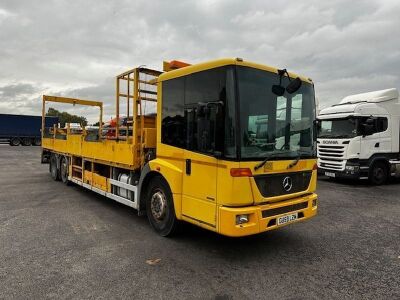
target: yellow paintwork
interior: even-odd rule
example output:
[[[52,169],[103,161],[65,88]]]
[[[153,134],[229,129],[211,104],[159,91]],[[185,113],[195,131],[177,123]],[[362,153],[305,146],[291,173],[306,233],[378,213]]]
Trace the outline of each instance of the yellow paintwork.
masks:
[[[157,159],[149,163],[151,169],[162,174],[170,185],[174,195],[175,212],[178,218],[219,233],[232,236],[239,236],[266,231],[266,219],[261,219],[261,210],[284,206],[303,201],[305,196],[311,202],[316,196],[315,192],[316,186],[316,171],[313,171],[309,187],[306,191],[276,197],[264,198],[259,191],[253,177],[231,177],[230,168],[250,168],[254,175],[270,173],[285,173],[312,170],[316,162],[316,159],[302,160],[289,170],[287,168],[292,161],[269,161],[264,168],[254,171],[254,166],[260,162],[235,162],[219,160],[212,157],[166,145],[160,143],[162,134],[157,130]],[[277,68],[267,66],[236,59],[229,58],[216,60],[172,70],[159,76],[158,81],[158,111],[162,111],[162,81],[188,75],[197,72],[226,65],[240,65],[276,73]],[[235,224],[235,215],[252,211],[250,223],[238,228]],[[306,209],[301,220],[305,220],[315,215],[317,208],[312,208],[310,203],[310,208]],[[185,175],[185,159],[191,159],[192,175]],[[311,79],[289,72],[290,77],[297,77],[306,82],[311,83]],[[157,128],[161,128],[161,118],[157,118]],[[278,226],[275,226],[267,229],[273,229]]]
[[[80,135],[68,135],[66,140],[47,138],[42,138],[42,147],[45,149],[60,153],[81,157],[83,157],[88,160],[92,160],[106,164],[124,167],[133,170],[138,167],[134,165],[133,154],[133,145],[129,144],[125,141],[105,140],[90,142],[84,141],[84,136],[79,134]]]
[[[167,72],[160,75],[158,79],[159,82],[170,79],[183,76],[202,71],[223,66],[228,65],[234,65],[245,66],[270,72],[277,73],[278,68],[246,61],[236,58],[224,58],[222,59],[214,60],[196,64],[185,67]],[[291,72],[288,72],[291,78],[299,77],[304,82],[312,83],[311,79]]]
[[[275,225],[267,227],[268,223],[271,219],[275,219],[288,213],[277,215],[270,217],[263,218],[261,212],[265,210],[287,206],[303,202],[308,202],[308,207],[296,212],[303,212],[304,217],[291,223],[293,223],[306,220],[316,215],[318,206],[311,207],[313,200],[317,199],[317,195],[313,193],[313,194],[306,195],[281,202],[269,204],[235,208],[220,206],[219,209],[219,220],[218,233],[229,236],[242,236],[255,234],[279,228],[288,224],[280,225],[282,226]],[[235,219],[237,214],[250,214],[250,222],[242,225],[235,225]]]
[[[249,168],[254,175],[280,173],[287,173],[312,170],[317,160],[313,159],[301,160],[291,170],[287,167],[293,160],[267,162],[264,167],[254,172],[254,167],[259,161],[245,162],[225,161],[213,157],[166,145],[161,143],[161,118],[158,113],[155,124],[153,119],[147,118],[142,116],[135,118],[133,129],[140,132],[125,140],[114,140],[102,139],[98,141],[85,141],[85,134],[72,134],[68,128],[65,134],[67,139],[42,138],[42,147],[47,150],[67,155],[71,157],[77,157],[111,166],[116,166],[130,170],[139,170],[143,165],[143,148],[156,148],[156,158],[148,163],[151,171],[159,173],[168,183],[172,192],[175,211],[177,218],[228,236],[244,236],[278,228],[277,224],[267,227],[268,222],[277,216],[262,218],[262,211],[286,206],[302,202],[308,202],[308,207],[302,210],[305,216],[297,221],[305,220],[315,215],[317,211],[317,206],[312,207],[312,202],[316,200],[316,170],[312,171],[312,176],[308,189],[299,193],[266,198],[261,195],[253,177],[232,177],[229,172],[233,168]],[[162,81],[225,65],[240,65],[276,73],[278,69],[237,59],[228,58],[211,61],[185,67],[162,74],[158,78],[157,82],[153,80],[147,83],[157,85],[157,112],[162,111]],[[110,192],[111,186],[108,179],[93,172],[83,170],[83,181],[95,187]],[[117,76],[117,104],[119,104],[119,80],[131,81],[129,74],[135,73],[134,69]],[[67,103],[97,106],[102,107],[100,102],[93,102],[76,99],[69,99]],[[236,225],[236,218],[237,214],[249,214],[250,218],[248,223],[241,225]],[[191,160],[191,175],[186,175],[185,162],[187,158]],[[62,102],[59,98],[54,99],[47,96],[46,100]],[[298,76],[305,82],[312,82],[307,77]],[[132,98],[139,99],[135,89]],[[298,75],[289,72],[290,77],[297,77]],[[117,115],[119,115],[119,105],[117,105]],[[70,164],[69,169],[71,175],[72,169]],[[61,133],[65,131],[54,129]],[[133,116],[138,116],[136,111]]]
[[[168,148],[169,156],[163,156],[150,162],[151,169],[163,175],[169,183],[174,194],[174,202],[177,218],[225,235],[234,236],[240,236],[257,233],[278,228],[278,226],[266,227],[270,219],[277,217],[261,218],[261,211],[271,208],[283,207],[305,201],[309,201],[309,207],[304,210],[298,210],[304,212],[304,217],[300,220],[306,220],[316,214],[317,207],[312,207],[311,202],[318,197],[315,193],[317,176],[316,170],[312,171],[312,175],[308,189],[298,193],[274,197],[264,198],[256,185],[253,177],[231,177],[230,168],[245,167],[251,168],[253,175],[280,173],[287,173],[312,170],[317,160],[313,159],[302,160],[294,167],[288,171],[287,167],[293,160],[275,161],[270,161],[266,169],[262,168],[254,172],[254,166],[260,162],[235,162],[219,160],[215,166],[216,178],[214,178],[210,166],[206,166],[201,163],[195,163],[192,157],[192,174],[198,173],[198,177],[193,182],[186,180],[193,175],[185,175],[184,153],[177,153],[174,147],[163,145]],[[249,223],[243,226],[235,225],[235,218],[237,214],[247,214],[251,214]],[[210,188],[210,184],[215,187],[217,195],[214,201],[209,199],[214,189]],[[188,189],[185,193],[185,185],[181,183],[186,181]],[[200,154],[194,153],[198,160]]]

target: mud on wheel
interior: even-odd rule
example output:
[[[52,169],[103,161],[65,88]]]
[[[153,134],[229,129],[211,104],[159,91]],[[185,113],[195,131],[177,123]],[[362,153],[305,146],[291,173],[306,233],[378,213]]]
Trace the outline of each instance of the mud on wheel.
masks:
[[[175,214],[173,201],[172,194],[168,185],[164,179],[160,177],[154,177],[150,182],[148,187],[148,191],[146,199],[146,210],[149,221],[152,227],[162,236],[169,236],[173,234],[176,230],[178,221]]]

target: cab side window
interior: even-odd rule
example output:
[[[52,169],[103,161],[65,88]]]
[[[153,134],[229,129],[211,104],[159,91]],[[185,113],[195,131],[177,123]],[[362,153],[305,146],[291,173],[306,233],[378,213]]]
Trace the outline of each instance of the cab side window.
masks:
[[[384,117],[378,117],[377,122],[377,132],[383,132],[387,130],[388,126],[388,119]]]
[[[362,117],[361,120],[361,124],[365,127],[362,129],[362,133],[368,132],[368,135],[386,131],[388,127],[388,119],[385,117]]]
[[[234,98],[230,89],[227,90],[227,67],[222,67],[199,72],[185,76],[164,81],[162,84],[162,116],[161,143],[201,153],[214,155],[218,153],[223,153],[224,141],[224,114],[227,98]],[[233,112],[228,111],[228,115],[231,116]],[[233,90],[233,81],[230,86]],[[229,131],[234,134],[233,130]]]
[[[206,153],[210,153],[214,151],[222,151],[222,141],[221,137],[217,138],[222,122],[217,122],[223,117],[222,110],[226,99],[225,76],[225,68],[217,68],[196,73],[187,76],[185,83],[185,118],[186,144],[186,149],[198,152]]]
[[[184,107],[184,77],[164,81],[162,84],[162,117],[161,142],[175,147],[184,148],[185,144]]]

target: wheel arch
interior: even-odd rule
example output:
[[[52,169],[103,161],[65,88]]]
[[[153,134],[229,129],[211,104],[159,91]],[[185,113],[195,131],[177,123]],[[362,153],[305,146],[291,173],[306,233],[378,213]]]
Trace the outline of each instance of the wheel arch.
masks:
[[[383,156],[374,156],[376,157],[372,157],[369,164],[369,169],[372,170],[372,167],[377,163],[384,163],[386,165],[388,174],[389,176],[390,170],[390,166],[389,159],[387,157]]]
[[[145,197],[147,188],[152,178],[157,177],[157,176],[163,179],[169,188],[173,197],[174,206],[176,217],[180,220],[181,212],[181,202],[182,174],[182,170],[178,169],[177,167],[162,160],[156,159],[151,161],[143,167],[140,177],[138,185],[138,214],[142,215],[146,214],[146,201]]]

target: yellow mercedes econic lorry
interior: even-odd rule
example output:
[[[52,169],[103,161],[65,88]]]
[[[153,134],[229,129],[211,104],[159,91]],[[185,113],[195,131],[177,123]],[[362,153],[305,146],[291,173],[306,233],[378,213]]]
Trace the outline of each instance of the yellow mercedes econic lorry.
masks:
[[[237,237],[260,233],[311,218],[317,214],[315,121],[316,115],[314,88],[311,79],[269,66],[249,62],[239,58],[215,60],[192,65],[177,61],[164,62],[163,72],[141,67],[124,72],[116,77],[116,121],[102,125],[103,106],[101,102],[43,95],[43,121],[46,114],[46,104],[53,102],[99,107],[99,127],[72,127],[67,123],[48,128],[42,123],[42,163],[48,163],[52,179],[68,184],[72,182],[133,208],[141,215],[147,214],[151,226],[162,236],[172,235],[179,223],[187,222],[224,235]],[[152,105],[154,109],[149,113],[144,110]]]

